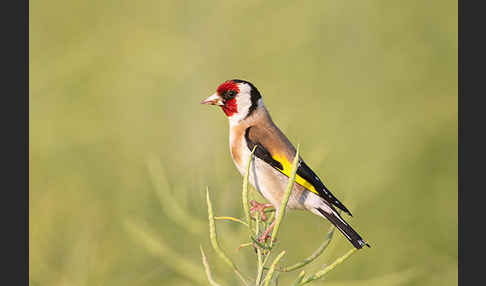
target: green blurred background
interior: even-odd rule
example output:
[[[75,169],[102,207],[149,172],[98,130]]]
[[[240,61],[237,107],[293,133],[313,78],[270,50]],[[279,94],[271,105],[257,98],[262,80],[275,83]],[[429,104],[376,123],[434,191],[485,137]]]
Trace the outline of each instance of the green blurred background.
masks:
[[[219,108],[199,105],[200,100],[211,94],[222,81],[239,77],[257,85],[275,122],[295,144],[300,143],[303,158],[355,215],[348,220],[373,247],[360,251],[315,285],[453,285],[457,284],[457,1],[113,1],[30,1],[30,285],[206,285],[198,245],[205,249],[217,280],[226,285],[239,285],[236,279],[211,249],[206,224],[205,186],[209,187],[216,215],[243,216],[240,193],[242,180],[229,155],[227,119]],[[279,248],[289,250],[282,263],[289,264],[308,256],[324,239],[329,223],[310,213],[289,212],[280,233]],[[218,228],[224,248],[245,273],[253,275],[255,254],[250,248],[235,251],[248,235],[237,225],[219,221]],[[310,273],[335,260],[352,246],[338,233],[325,254],[306,269]],[[287,285],[297,274],[281,275],[281,285]]]

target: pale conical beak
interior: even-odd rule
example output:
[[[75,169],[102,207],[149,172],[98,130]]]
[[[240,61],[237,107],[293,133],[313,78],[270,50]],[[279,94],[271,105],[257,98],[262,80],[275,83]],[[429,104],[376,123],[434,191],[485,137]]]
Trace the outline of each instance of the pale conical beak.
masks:
[[[203,104],[218,105],[223,106],[224,105],[220,97],[217,93],[214,93],[214,94],[205,99],[201,101],[201,104]]]

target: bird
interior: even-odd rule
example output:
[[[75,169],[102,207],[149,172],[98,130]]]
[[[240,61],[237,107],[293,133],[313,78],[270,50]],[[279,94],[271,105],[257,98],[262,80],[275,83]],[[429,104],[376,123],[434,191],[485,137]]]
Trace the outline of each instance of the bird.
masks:
[[[249,162],[251,153],[254,148],[254,155],[251,159],[249,173],[249,183],[270,203],[262,204],[251,200],[252,211],[262,211],[270,207],[274,208],[278,216],[290,175],[293,161],[296,154],[296,149],[289,140],[273,121],[266,107],[263,102],[262,95],[254,85],[248,81],[239,79],[226,80],[218,86],[215,93],[201,101],[201,104],[220,106],[229,121],[229,141],[231,157],[241,176],[246,176],[246,167]],[[296,210],[305,210],[330,221],[351,243],[355,248],[360,249],[365,245],[371,247],[341,216],[340,211],[352,216],[351,212],[336,198],[317,175],[304,161],[299,155],[295,182],[287,204],[287,209]],[[275,219],[258,238],[259,242],[265,241],[275,224]]]

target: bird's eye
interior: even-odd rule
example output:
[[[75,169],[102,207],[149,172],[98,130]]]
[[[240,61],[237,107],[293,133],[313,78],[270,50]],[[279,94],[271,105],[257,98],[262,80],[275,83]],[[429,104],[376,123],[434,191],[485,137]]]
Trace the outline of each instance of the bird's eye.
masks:
[[[231,99],[231,98],[235,97],[236,93],[236,91],[232,90],[228,90],[230,91],[225,92],[223,96],[224,99],[227,100]]]

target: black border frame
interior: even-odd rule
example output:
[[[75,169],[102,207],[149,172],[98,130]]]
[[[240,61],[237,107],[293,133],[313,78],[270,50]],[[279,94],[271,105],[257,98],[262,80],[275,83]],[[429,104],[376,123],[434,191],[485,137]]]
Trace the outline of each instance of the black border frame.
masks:
[[[5,264],[2,279],[5,284],[20,285],[29,285],[29,1],[9,1],[2,4],[2,15],[0,22],[2,29],[2,66],[3,70],[2,91],[2,110],[0,117],[2,129],[2,141],[3,164],[2,205],[0,213],[2,230],[2,257]]]
[[[16,285],[22,284],[19,280],[25,281],[25,286],[29,284],[29,147],[29,1],[11,1],[4,3],[2,20],[3,34],[4,82],[2,122],[4,151],[7,160],[3,160],[5,180],[2,215],[4,234],[2,238],[6,240],[3,244],[3,248],[7,255],[4,261],[8,263],[8,269],[13,271],[4,271],[8,276],[3,281],[16,281]],[[483,200],[474,198],[483,192],[481,181],[483,174],[481,151],[484,147],[484,141],[480,138],[484,130],[482,114],[484,113],[482,104],[474,104],[473,99],[482,99],[484,92],[479,86],[484,76],[484,57],[485,45],[481,43],[484,37],[483,10],[473,1],[464,1],[458,0],[458,220],[458,255],[459,285],[469,285],[482,279],[473,275],[481,274],[482,264],[472,258],[474,252],[477,256],[483,245],[481,232]]]

